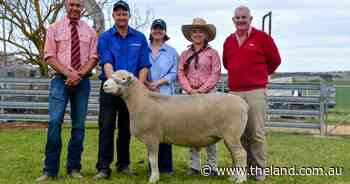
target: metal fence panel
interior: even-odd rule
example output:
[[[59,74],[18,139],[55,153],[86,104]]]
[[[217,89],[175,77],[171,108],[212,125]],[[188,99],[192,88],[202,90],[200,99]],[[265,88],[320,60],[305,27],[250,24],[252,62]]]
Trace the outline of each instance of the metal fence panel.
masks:
[[[286,93],[277,95],[271,95],[267,96],[268,106],[266,126],[271,127],[298,128],[313,128],[320,129],[321,134],[324,135],[325,131],[325,124],[324,119],[327,108],[325,105],[325,101],[329,90],[326,85],[322,84],[308,83],[295,83],[291,84],[279,83],[271,83],[267,85],[270,92],[275,90],[282,91],[286,91],[289,95],[291,90],[296,90],[313,91],[312,96],[285,96]],[[48,92],[50,80],[48,79],[29,79],[7,78],[0,78],[0,96],[1,100],[0,105],[0,121],[38,121],[43,122],[48,121],[48,114],[23,114],[23,110],[30,110],[34,109],[39,110],[48,110],[48,104],[47,99],[49,92]],[[91,80],[91,88],[89,104],[89,114],[86,120],[96,122],[98,119],[98,112],[99,108],[98,99],[101,82],[96,80]],[[271,116],[316,117],[320,118],[318,124],[313,123],[271,122]],[[221,92],[228,92],[227,84],[222,79],[217,85],[217,89]],[[66,111],[65,121],[71,121],[69,115],[70,110],[69,105]],[[310,107],[317,107],[314,109],[305,109],[307,108],[294,109],[289,107],[305,107],[305,105],[310,105]],[[21,109],[22,114],[17,114],[13,112],[17,109]],[[176,91],[178,94],[182,92],[180,88],[177,84]],[[277,106],[277,109],[272,108]],[[281,107],[287,107],[284,109]]]

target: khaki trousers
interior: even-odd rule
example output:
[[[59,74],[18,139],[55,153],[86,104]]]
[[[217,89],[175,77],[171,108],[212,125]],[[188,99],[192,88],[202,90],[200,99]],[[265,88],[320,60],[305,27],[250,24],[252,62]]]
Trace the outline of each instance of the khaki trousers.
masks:
[[[265,128],[265,122],[264,122],[266,110],[266,89],[265,89],[250,90],[252,91],[236,92],[230,91],[230,93],[236,95],[241,96],[245,100],[249,107],[248,116],[248,120],[246,128],[244,133],[241,139],[241,143],[247,152],[247,161],[248,167],[251,166],[263,168],[267,166],[267,146]]]

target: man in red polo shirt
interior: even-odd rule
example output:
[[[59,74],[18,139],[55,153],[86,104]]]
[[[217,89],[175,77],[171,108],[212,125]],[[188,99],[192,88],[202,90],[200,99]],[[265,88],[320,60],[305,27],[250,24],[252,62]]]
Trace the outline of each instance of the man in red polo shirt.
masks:
[[[228,85],[231,93],[242,97],[249,104],[248,121],[247,126],[244,134],[241,140],[243,145],[247,152],[247,159],[248,166],[263,168],[267,166],[267,146],[264,127],[264,118],[266,110],[266,88],[268,81],[268,76],[272,74],[281,63],[281,59],[277,48],[273,40],[270,36],[263,32],[251,27],[252,17],[249,8],[244,6],[240,6],[235,9],[234,16],[232,19],[237,30],[225,40],[223,54],[223,64],[228,72]],[[254,175],[256,180],[260,181],[265,180],[265,175],[262,173],[250,173]]]

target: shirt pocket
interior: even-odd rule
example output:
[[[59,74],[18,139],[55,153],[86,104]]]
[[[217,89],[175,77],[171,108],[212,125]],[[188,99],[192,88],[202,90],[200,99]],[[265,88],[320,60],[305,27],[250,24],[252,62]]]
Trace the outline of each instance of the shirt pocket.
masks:
[[[211,69],[212,64],[213,60],[213,58],[211,54],[207,52],[206,52],[201,55],[200,56],[198,62],[200,66],[201,69],[202,67],[202,69],[210,71]]]
[[[61,42],[65,42],[70,40],[70,35],[68,33],[64,32],[57,34],[56,38],[55,36],[55,41],[59,43]]]
[[[57,54],[58,60],[62,62],[64,61],[71,60],[68,57],[70,53],[70,49],[71,41],[70,35],[64,32],[56,35],[55,39],[57,47]]]
[[[156,62],[159,62],[160,72],[161,70],[160,74],[161,72],[161,77],[163,77],[168,74],[169,74],[172,68],[175,64],[173,60],[170,56],[166,57],[160,58],[162,59]]]
[[[88,46],[89,47],[91,40],[91,35],[82,33],[82,34],[79,35],[79,39],[81,43],[80,45],[84,46]]]
[[[118,42],[116,42],[111,40],[109,41],[108,42],[108,49],[112,54],[113,60],[113,64],[114,70],[118,70],[116,69],[122,67],[125,62],[120,60],[118,62],[118,58],[121,58],[122,54],[121,48]]]
[[[141,45],[140,43],[134,43],[130,45],[128,49],[128,56],[130,64],[135,64],[136,66],[140,55]]]
[[[112,53],[116,54],[121,51],[119,50],[121,49],[119,43],[115,43],[111,42],[109,44],[109,48],[112,52]]]
[[[83,61],[88,61],[89,58],[88,58],[90,54],[90,48],[92,36],[88,34],[81,33],[79,36],[80,44],[80,52],[83,52],[81,53],[80,53],[82,57]]]

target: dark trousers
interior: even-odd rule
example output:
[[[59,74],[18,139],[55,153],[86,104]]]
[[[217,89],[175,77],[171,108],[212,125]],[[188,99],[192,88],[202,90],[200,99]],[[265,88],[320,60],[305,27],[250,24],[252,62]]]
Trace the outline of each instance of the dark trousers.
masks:
[[[130,155],[129,151],[131,134],[130,133],[129,110],[128,112],[127,105],[121,97],[108,94],[104,92],[101,85],[100,94],[100,101],[99,124],[99,142],[98,161],[96,165],[97,170],[104,172],[110,175],[111,171],[110,166],[113,160],[114,150],[114,134],[116,126],[116,117],[118,114],[118,135],[116,143],[117,159],[116,165],[117,169],[120,169],[128,167],[130,163]]]
[[[169,173],[173,172],[173,168],[172,153],[172,145],[170,144],[161,143],[162,144],[159,144],[158,162],[159,172],[162,173]],[[151,170],[150,165],[151,164],[148,164],[148,168],[149,172]]]
[[[81,171],[81,155],[83,151],[83,144],[85,133],[85,121],[88,107],[88,103],[90,88],[90,82],[88,78],[83,78],[77,86],[71,87],[66,86],[63,76],[57,75],[50,81],[49,106],[49,117],[47,137],[47,141],[45,149],[45,159],[43,173],[50,176],[55,176],[58,174],[60,165],[60,158],[62,146],[61,133],[62,125],[64,118],[65,110],[68,102],[70,100],[72,125],[70,141],[68,145],[67,168],[67,172],[69,173],[74,170]]]
[[[159,171],[162,172],[173,172],[172,157],[172,145],[170,144],[165,144],[161,143],[159,146],[159,152],[158,156],[159,158],[158,162],[159,166]]]

